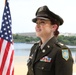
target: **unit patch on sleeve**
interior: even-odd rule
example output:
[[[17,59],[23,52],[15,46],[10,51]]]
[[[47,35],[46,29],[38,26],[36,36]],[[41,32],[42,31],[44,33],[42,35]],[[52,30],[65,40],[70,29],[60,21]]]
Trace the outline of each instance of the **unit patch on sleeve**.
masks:
[[[68,49],[64,49],[63,51],[62,49],[62,57],[67,61],[69,58],[69,54]]]

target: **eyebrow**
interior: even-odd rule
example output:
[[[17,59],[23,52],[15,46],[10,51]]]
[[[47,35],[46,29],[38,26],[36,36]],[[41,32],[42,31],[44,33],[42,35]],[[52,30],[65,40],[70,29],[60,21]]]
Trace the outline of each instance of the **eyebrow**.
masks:
[[[44,22],[49,21],[51,20],[47,19],[49,20],[42,19],[38,19],[41,21],[46,21]],[[35,21],[38,22],[38,21],[39,20]]]

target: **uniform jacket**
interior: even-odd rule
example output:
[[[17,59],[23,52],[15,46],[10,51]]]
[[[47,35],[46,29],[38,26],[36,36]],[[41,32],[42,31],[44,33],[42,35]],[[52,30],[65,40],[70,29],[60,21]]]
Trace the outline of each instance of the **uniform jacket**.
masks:
[[[73,65],[73,61],[71,53],[68,47],[65,46],[65,45],[58,42],[57,41],[55,37],[53,37],[53,38],[49,40],[43,48],[44,49],[40,49],[39,44],[39,43],[34,44],[32,48],[31,47],[31,51],[29,57],[28,64],[27,62],[28,70],[27,75],[72,75],[72,71],[74,71],[72,69]]]

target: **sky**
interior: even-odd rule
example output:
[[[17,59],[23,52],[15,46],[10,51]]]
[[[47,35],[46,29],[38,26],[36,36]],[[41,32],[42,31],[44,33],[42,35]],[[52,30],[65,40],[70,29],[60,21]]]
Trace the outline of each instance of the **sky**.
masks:
[[[47,5],[51,11],[57,14],[63,18],[64,20],[63,26],[62,24],[59,28],[59,32],[66,33],[76,33],[76,7],[75,9],[76,5],[76,0],[9,0],[9,4],[11,13],[12,21],[12,32],[15,33],[24,33],[31,32],[35,32],[35,23],[32,22],[32,20],[35,16],[35,14],[38,8],[42,6]],[[4,4],[5,0],[0,0],[0,23],[3,22],[2,21],[2,17],[4,8]],[[0,29],[1,28],[1,24],[0,25]]]

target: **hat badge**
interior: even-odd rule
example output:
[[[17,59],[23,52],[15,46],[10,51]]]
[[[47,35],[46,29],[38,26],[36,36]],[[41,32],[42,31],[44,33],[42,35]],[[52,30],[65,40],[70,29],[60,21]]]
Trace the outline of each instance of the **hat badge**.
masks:
[[[39,7],[41,8],[37,11],[40,12],[45,8],[41,7]]]

